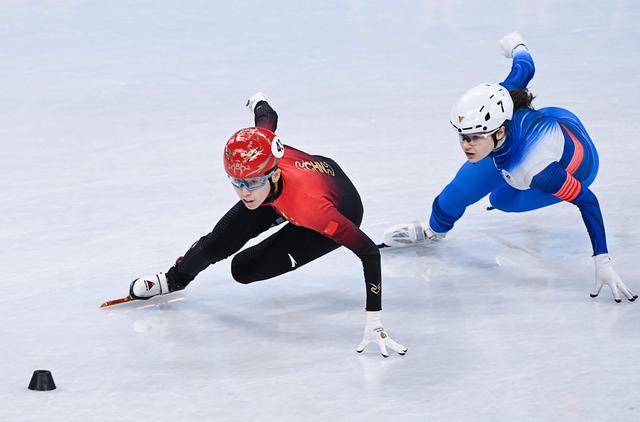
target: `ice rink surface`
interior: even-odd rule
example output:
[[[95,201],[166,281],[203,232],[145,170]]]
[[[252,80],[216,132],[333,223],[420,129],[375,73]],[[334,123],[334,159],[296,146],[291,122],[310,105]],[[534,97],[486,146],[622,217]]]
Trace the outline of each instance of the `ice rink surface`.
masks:
[[[6,0],[0,3],[0,181],[0,265],[4,270],[0,284],[0,421],[640,421],[640,303],[614,303],[609,290],[590,300],[594,274],[589,239],[577,208],[567,203],[520,215],[484,211],[486,201],[472,206],[445,240],[435,247],[383,254],[384,324],[391,336],[410,348],[406,356],[381,357],[373,347],[360,356],[354,352],[364,329],[364,288],[360,261],[344,248],[285,276],[244,287],[231,279],[228,259],[206,270],[183,293],[101,311],[99,302],[127,294],[128,283],[138,276],[165,270],[237,200],[221,166],[222,146],[231,133],[254,122],[243,104],[252,93],[263,90],[280,116],[278,133],[286,144],[336,159],[358,187],[366,207],[363,229],[378,242],[386,225],[427,218],[432,201],[465,160],[447,118],[457,96],[478,83],[503,80],[511,64],[499,51],[498,39],[518,29],[527,41],[538,71],[529,87],[537,97],[534,106],[565,106],[580,116],[599,149],[601,168],[592,188],[601,202],[611,254],[619,273],[633,290],[640,291],[637,274],[640,202],[637,93],[640,89],[640,4],[635,1],[386,2],[378,1],[279,2]],[[59,389],[35,393],[26,388],[34,369],[51,369]]]

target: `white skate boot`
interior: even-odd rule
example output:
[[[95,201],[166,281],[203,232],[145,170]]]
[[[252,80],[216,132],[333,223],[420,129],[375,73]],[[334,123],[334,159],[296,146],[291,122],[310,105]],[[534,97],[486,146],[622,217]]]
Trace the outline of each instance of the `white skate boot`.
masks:
[[[430,227],[428,223],[424,222],[415,221],[411,223],[395,225],[387,229],[384,234],[384,246],[389,247],[402,247],[425,243],[434,242],[444,238],[447,233],[438,233],[433,231]]]
[[[139,278],[133,281],[130,286],[130,296],[134,299],[146,300],[150,298],[158,295],[170,293],[166,276],[163,272]]]

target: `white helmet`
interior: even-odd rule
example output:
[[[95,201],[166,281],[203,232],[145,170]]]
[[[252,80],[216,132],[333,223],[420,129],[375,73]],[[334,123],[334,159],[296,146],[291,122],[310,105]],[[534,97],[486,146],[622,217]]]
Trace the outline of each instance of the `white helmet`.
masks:
[[[507,89],[499,84],[491,83],[486,83],[477,86],[466,92],[455,104],[452,109],[450,119],[451,123],[457,130],[461,134],[466,134],[487,132],[491,132],[498,129],[505,121],[511,119],[513,114],[513,102]]]

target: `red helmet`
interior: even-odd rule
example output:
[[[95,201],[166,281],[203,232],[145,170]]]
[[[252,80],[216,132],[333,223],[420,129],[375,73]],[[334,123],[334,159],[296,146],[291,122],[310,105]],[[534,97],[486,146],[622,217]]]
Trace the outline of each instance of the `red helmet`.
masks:
[[[230,176],[236,178],[249,178],[264,175],[275,167],[284,153],[284,146],[275,133],[263,128],[252,127],[240,130],[233,134],[226,143],[223,159],[226,173]]]

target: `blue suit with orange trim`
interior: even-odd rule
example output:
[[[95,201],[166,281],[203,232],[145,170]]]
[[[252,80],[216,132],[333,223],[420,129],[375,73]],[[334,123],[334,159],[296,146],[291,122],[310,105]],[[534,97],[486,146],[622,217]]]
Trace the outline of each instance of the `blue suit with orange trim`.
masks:
[[[562,108],[549,107],[538,110],[522,109],[515,110],[512,119],[506,122],[507,134],[505,141],[486,158],[474,164],[467,162],[460,169],[454,178],[434,200],[429,225],[434,232],[441,233],[448,232],[462,215],[467,207],[489,194],[492,207],[507,212],[522,212],[540,208],[562,201],[572,202],[579,208],[590,237],[594,255],[607,253],[607,249],[604,225],[597,198],[589,188],[596,176],[599,162],[597,152],[584,126],[574,114]],[[509,90],[525,88],[534,75],[535,69],[531,56],[526,49],[521,49],[514,55],[510,75],[500,84]]]

